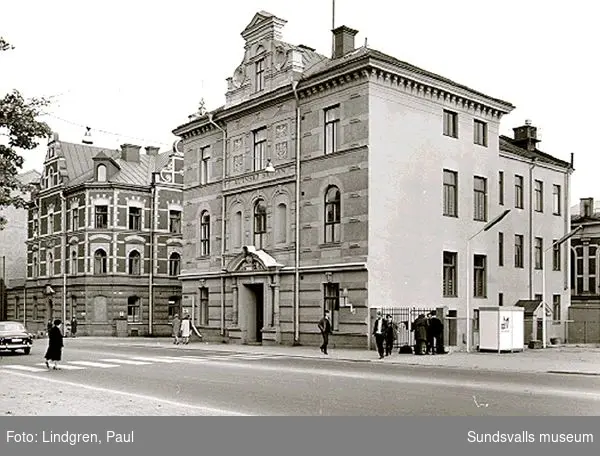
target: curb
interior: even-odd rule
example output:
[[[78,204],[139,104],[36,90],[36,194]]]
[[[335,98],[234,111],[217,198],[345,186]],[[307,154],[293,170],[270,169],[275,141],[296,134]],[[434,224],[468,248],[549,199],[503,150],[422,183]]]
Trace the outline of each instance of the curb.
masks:
[[[591,376],[600,376],[600,372],[595,372],[575,371],[568,371],[554,370],[550,370],[546,372],[552,374],[572,375]]]

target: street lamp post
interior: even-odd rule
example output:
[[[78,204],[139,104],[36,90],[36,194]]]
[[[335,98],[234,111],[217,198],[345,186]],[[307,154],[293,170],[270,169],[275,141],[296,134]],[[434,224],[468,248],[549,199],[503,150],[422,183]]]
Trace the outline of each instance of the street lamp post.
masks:
[[[471,241],[478,235],[483,232],[489,231],[494,226],[507,216],[511,209],[507,209],[504,211],[489,222],[467,240],[466,279],[467,284],[466,297],[466,324],[467,322],[466,331],[467,335],[466,340],[466,351],[470,353],[471,331],[470,302],[471,288],[470,282],[471,254]]]
[[[578,232],[584,228],[581,225],[566,234],[561,238],[553,243],[546,249],[542,253],[542,265],[543,269],[542,286],[542,344],[543,348],[547,348],[546,335],[547,330],[546,319],[547,292],[546,285],[547,276],[546,273],[547,269],[546,264],[546,253],[550,250],[557,246],[559,246],[569,239]]]

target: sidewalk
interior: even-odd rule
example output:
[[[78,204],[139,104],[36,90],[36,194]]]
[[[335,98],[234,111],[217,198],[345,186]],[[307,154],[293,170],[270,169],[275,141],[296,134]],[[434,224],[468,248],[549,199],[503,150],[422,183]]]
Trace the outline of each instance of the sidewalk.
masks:
[[[560,346],[537,350],[527,349],[523,352],[509,353],[474,353],[455,352],[444,355],[430,355],[420,356],[400,354],[397,351],[391,356],[379,361],[377,352],[363,349],[339,349],[331,348],[329,355],[321,354],[318,347],[308,346],[263,346],[223,344],[194,341],[187,345],[174,345],[171,338],[142,338],[84,337],[73,339],[65,339],[65,345],[91,345],[100,344],[104,346],[159,347],[188,352],[207,350],[215,351],[288,356],[293,357],[337,360],[342,361],[383,363],[463,369],[472,369],[492,371],[574,374],[600,376],[600,347]]]

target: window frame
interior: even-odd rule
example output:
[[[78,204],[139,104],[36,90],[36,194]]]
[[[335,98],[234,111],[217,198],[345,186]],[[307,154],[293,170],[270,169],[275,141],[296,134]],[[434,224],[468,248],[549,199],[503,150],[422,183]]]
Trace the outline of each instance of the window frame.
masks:
[[[99,248],[94,251],[94,264],[93,275],[107,275],[108,271],[108,256],[106,251],[102,248]]]
[[[474,133],[473,138],[474,144],[479,145],[483,147],[488,147],[488,126],[487,122],[482,121],[478,119],[474,119],[473,129]]]
[[[443,255],[442,296],[445,297],[458,297],[458,288],[457,284],[458,276],[458,271],[457,267],[458,263],[458,253],[450,251],[443,251]]]
[[[141,220],[142,216],[142,209],[137,206],[128,206],[128,229],[135,231],[140,231],[142,226]]]
[[[169,209],[169,233],[174,234],[181,234],[181,228],[182,210]]]
[[[169,277],[177,277],[180,275],[181,271],[181,255],[177,252],[172,252],[169,256],[168,265],[169,263],[169,269],[168,273]]]
[[[205,257],[210,255],[210,213],[206,210],[202,210],[200,217],[200,256]]]
[[[524,268],[524,235],[519,234],[515,234],[515,241],[514,252],[515,250],[514,259],[514,268]]]
[[[458,172],[444,168],[443,173],[443,216],[452,217],[458,217]],[[452,182],[447,182],[447,177],[454,181]]]
[[[543,241],[543,237],[534,237],[534,269],[539,270],[543,270],[544,267],[543,262],[543,248],[544,250]]]
[[[255,92],[259,92],[265,89],[265,58],[263,57],[255,61],[254,66],[255,85],[254,86]]]
[[[128,274],[133,276],[137,276],[141,275],[142,271],[141,264],[142,263],[141,258],[141,254],[138,250],[134,249],[129,252],[127,260],[127,268]]]
[[[543,200],[544,186],[543,181],[539,180],[534,180],[534,197],[535,211],[543,214],[544,208]]]
[[[262,127],[253,131],[253,172],[263,171],[266,166],[267,140],[267,127]]]
[[[95,229],[108,229],[109,212],[108,205],[101,204],[103,205],[94,205],[94,219],[95,223],[94,225]]]
[[[515,175],[515,208],[520,209],[524,209],[524,180],[523,176],[519,175]]]
[[[473,290],[472,290],[474,298],[487,298],[487,255],[475,254],[473,256]],[[478,266],[477,260],[483,260],[483,264]]]
[[[267,208],[265,199],[260,198],[254,203],[253,210],[253,235],[254,245],[256,249],[260,250],[264,248],[266,244],[267,224]]]
[[[323,143],[324,149],[324,155],[329,155],[339,151],[340,133],[341,109],[339,103],[328,107],[323,110],[324,116],[324,139]]]
[[[334,185],[327,186],[324,196],[324,244],[336,244],[341,242],[341,193],[340,188]],[[331,190],[337,192],[333,194],[331,200],[330,195]],[[331,208],[333,217],[334,218],[328,217]]]
[[[480,176],[474,176],[473,191],[473,220],[483,222],[487,222],[488,216],[488,191],[487,178]],[[477,183],[479,182],[483,184],[483,190],[477,188]]]
[[[447,137],[454,138],[458,138],[458,114],[459,113],[445,109],[443,111],[443,135]]]
[[[562,190],[561,185],[557,184],[553,184],[553,215],[555,215],[560,216],[562,212],[562,206],[561,202],[562,194]]]

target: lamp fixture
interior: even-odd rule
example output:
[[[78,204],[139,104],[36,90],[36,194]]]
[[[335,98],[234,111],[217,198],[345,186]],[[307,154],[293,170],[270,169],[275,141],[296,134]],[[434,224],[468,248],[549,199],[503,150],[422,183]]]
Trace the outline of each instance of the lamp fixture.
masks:
[[[272,163],[270,158],[268,159],[267,160],[267,164],[264,170],[268,173],[274,173],[275,171],[275,169]]]
[[[91,134],[91,129],[90,127],[86,127],[86,133],[85,131],[82,141],[83,145],[84,144],[90,145],[93,144],[93,140]]]

